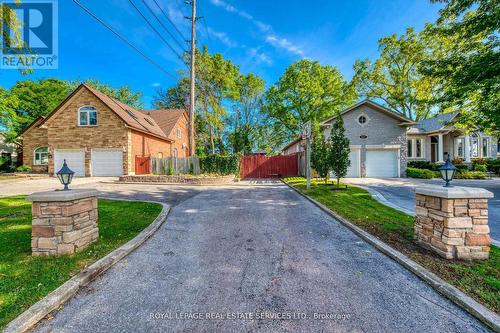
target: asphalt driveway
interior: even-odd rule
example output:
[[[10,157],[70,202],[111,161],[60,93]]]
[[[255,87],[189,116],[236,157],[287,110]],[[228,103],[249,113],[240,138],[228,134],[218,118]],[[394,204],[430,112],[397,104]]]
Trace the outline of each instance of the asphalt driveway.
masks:
[[[486,327],[439,294],[411,273],[373,248],[331,217],[284,185],[276,182],[259,185],[208,187],[173,208],[167,221],[150,240],[75,296],[49,321],[44,322],[36,328],[36,332],[290,332],[487,332]]]
[[[372,194],[379,198],[384,203],[409,213],[414,214],[415,210],[415,187],[425,184],[433,184],[442,185],[443,181],[436,179],[428,180],[404,178],[381,179],[371,178],[350,178],[345,181],[349,183],[362,186],[372,191]],[[500,178],[496,178],[489,180],[452,180],[454,186],[478,187],[494,192],[494,198],[489,200],[489,225],[492,239],[500,244]]]

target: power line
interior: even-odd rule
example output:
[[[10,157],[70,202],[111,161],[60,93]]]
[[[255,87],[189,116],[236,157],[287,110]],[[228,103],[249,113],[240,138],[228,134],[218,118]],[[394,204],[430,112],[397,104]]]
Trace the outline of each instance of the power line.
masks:
[[[157,1],[158,0],[153,0],[153,1],[163,14],[166,18],[171,24],[174,28],[179,34],[183,40],[187,40],[182,33],[178,28],[174,22],[172,21],[168,15],[159,4]]]
[[[111,27],[103,21],[87,8],[81,4],[78,0],[72,0],[80,7],[89,15],[110,31],[121,40],[124,42],[152,64],[159,69],[164,73],[169,76],[177,80],[178,76],[169,72],[139,49],[128,41],[128,40],[117,32]]]
[[[183,51],[183,52],[187,52],[186,51],[184,48],[184,47],[177,39],[169,30],[161,21],[151,8],[147,3],[145,0],[142,0],[142,1],[151,14],[153,15],[158,22],[164,29],[172,38]]]
[[[129,0],[130,3],[149,26],[160,38],[170,49],[172,52],[178,56],[178,58],[182,60],[182,57],[170,44],[158,31],[150,22],[144,15],[140,10],[134,3],[132,0]]]

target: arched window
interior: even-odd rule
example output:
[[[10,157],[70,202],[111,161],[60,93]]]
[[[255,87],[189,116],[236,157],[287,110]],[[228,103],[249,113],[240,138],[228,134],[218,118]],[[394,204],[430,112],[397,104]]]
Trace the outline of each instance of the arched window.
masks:
[[[81,126],[97,126],[97,111],[95,107],[91,106],[84,106],[79,108],[78,115],[78,125]]]
[[[39,147],[34,150],[34,165],[48,165],[48,147]]]

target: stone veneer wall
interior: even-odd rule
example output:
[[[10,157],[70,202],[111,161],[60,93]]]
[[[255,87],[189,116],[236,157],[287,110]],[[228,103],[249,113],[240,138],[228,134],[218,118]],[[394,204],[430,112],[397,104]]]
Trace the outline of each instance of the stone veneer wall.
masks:
[[[69,201],[33,202],[32,207],[32,253],[34,256],[51,255],[59,255],[70,254],[81,251],[97,240],[99,235],[98,226],[97,199],[96,196]]]
[[[488,199],[482,198],[450,199],[421,194],[417,191],[416,198],[416,211],[415,234],[418,243],[422,246],[435,252],[441,256],[450,259],[488,259],[490,247],[490,242],[488,222]]]

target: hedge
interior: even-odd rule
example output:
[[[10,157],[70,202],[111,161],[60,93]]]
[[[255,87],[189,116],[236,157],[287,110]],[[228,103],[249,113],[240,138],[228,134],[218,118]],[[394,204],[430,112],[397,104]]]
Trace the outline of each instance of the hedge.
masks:
[[[439,177],[439,176],[438,172],[426,169],[422,169],[409,167],[406,170],[406,172],[407,176],[413,178],[430,179],[434,178]]]
[[[461,172],[458,172],[456,173],[454,178],[459,179],[487,179],[488,177],[486,173],[485,172],[477,171],[465,171]]]
[[[207,173],[224,175],[235,174],[237,175],[239,172],[239,168],[240,156],[235,154],[231,155],[211,155],[199,158],[200,165],[200,169],[202,173]]]

